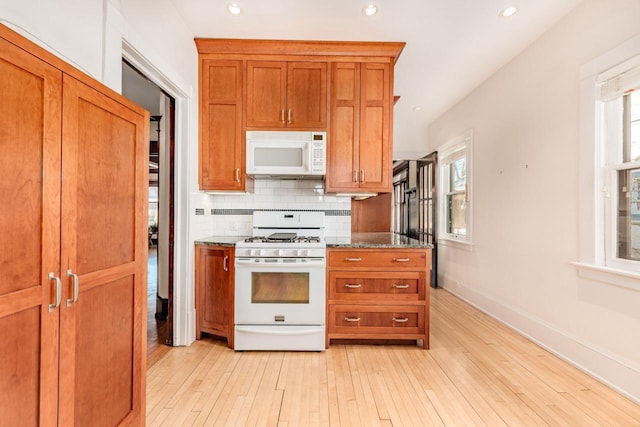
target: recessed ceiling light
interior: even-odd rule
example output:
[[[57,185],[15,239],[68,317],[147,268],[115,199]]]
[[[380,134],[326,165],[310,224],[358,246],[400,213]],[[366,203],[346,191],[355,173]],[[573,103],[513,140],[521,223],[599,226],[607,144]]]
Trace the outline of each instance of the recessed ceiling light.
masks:
[[[241,7],[238,4],[234,3],[231,3],[227,4],[227,6],[228,11],[233,15],[239,15],[242,11]]]
[[[518,12],[519,8],[517,6],[513,5],[505,8],[500,12],[500,16],[506,18],[510,17],[514,15]]]
[[[417,111],[421,111],[422,110],[422,106],[418,105],[417,105],[413,107],[413,110],[417,112]]]
[[[366,16],[371,16],[375,15],[378,11],[378,7],[374,4],[369,4],[362,9],[362,13]]]

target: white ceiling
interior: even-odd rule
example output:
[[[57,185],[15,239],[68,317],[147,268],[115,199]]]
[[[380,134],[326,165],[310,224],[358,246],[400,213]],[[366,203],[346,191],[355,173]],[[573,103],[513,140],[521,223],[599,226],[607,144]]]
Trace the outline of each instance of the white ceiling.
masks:
[[[379,7],[379,14],[367,18],[361,12],[368,0],[230,0],[242,6],[243,13],[236,17],[226,11],[226,1],[214,0],[171,0],[195,37],[318,40],[371,41],[405,41],[406,45],[395,67],[395,94],[401,97],[394,109],[394,158],[416,158],[426,153],[427,128],[429,123],[456,103],[542,34],[559,19],[579,4],[582,0],[373,0]],[[520,11],[508,20],[499,16],[500,11],[509,4],[518,4]]]

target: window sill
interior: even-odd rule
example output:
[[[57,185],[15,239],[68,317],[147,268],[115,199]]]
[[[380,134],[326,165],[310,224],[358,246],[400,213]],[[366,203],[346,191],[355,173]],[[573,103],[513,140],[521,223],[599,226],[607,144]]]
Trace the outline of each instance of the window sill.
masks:
[[[446,238],[438,238],[438,244],[444,246],[448,246],[468,251],[472,251],[474,244],[471,242]]]
[[[576,267],[579,277],[587,279],[599,281],[608,284],[620,287],[637,291],[640,291],[640,274],[624,270],[578,262],[571,263]]]

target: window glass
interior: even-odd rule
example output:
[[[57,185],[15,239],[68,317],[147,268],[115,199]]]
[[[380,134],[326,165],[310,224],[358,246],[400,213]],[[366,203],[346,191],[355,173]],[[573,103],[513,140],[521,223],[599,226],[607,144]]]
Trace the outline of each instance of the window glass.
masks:
[[[440,227],[442,231],[441,238],[471,243],[471,200],[470,196],[471,160],[472,130],[469,131],[440,148],[438,161],[440,166],[441,186],[441,215]]]

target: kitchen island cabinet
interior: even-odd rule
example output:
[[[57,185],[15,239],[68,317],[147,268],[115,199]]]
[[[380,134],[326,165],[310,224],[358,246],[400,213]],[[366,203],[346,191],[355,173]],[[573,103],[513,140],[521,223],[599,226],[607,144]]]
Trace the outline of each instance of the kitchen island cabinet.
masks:
[[[421,340],[423,348],[429,348],[429,288],[426,281],[430,265],[430,248],[412,239],[398,238],[390,233],[365,233],[354,239],[328,239],[327,262],[327,346],[336,339],[387,341],[392,340]]]

